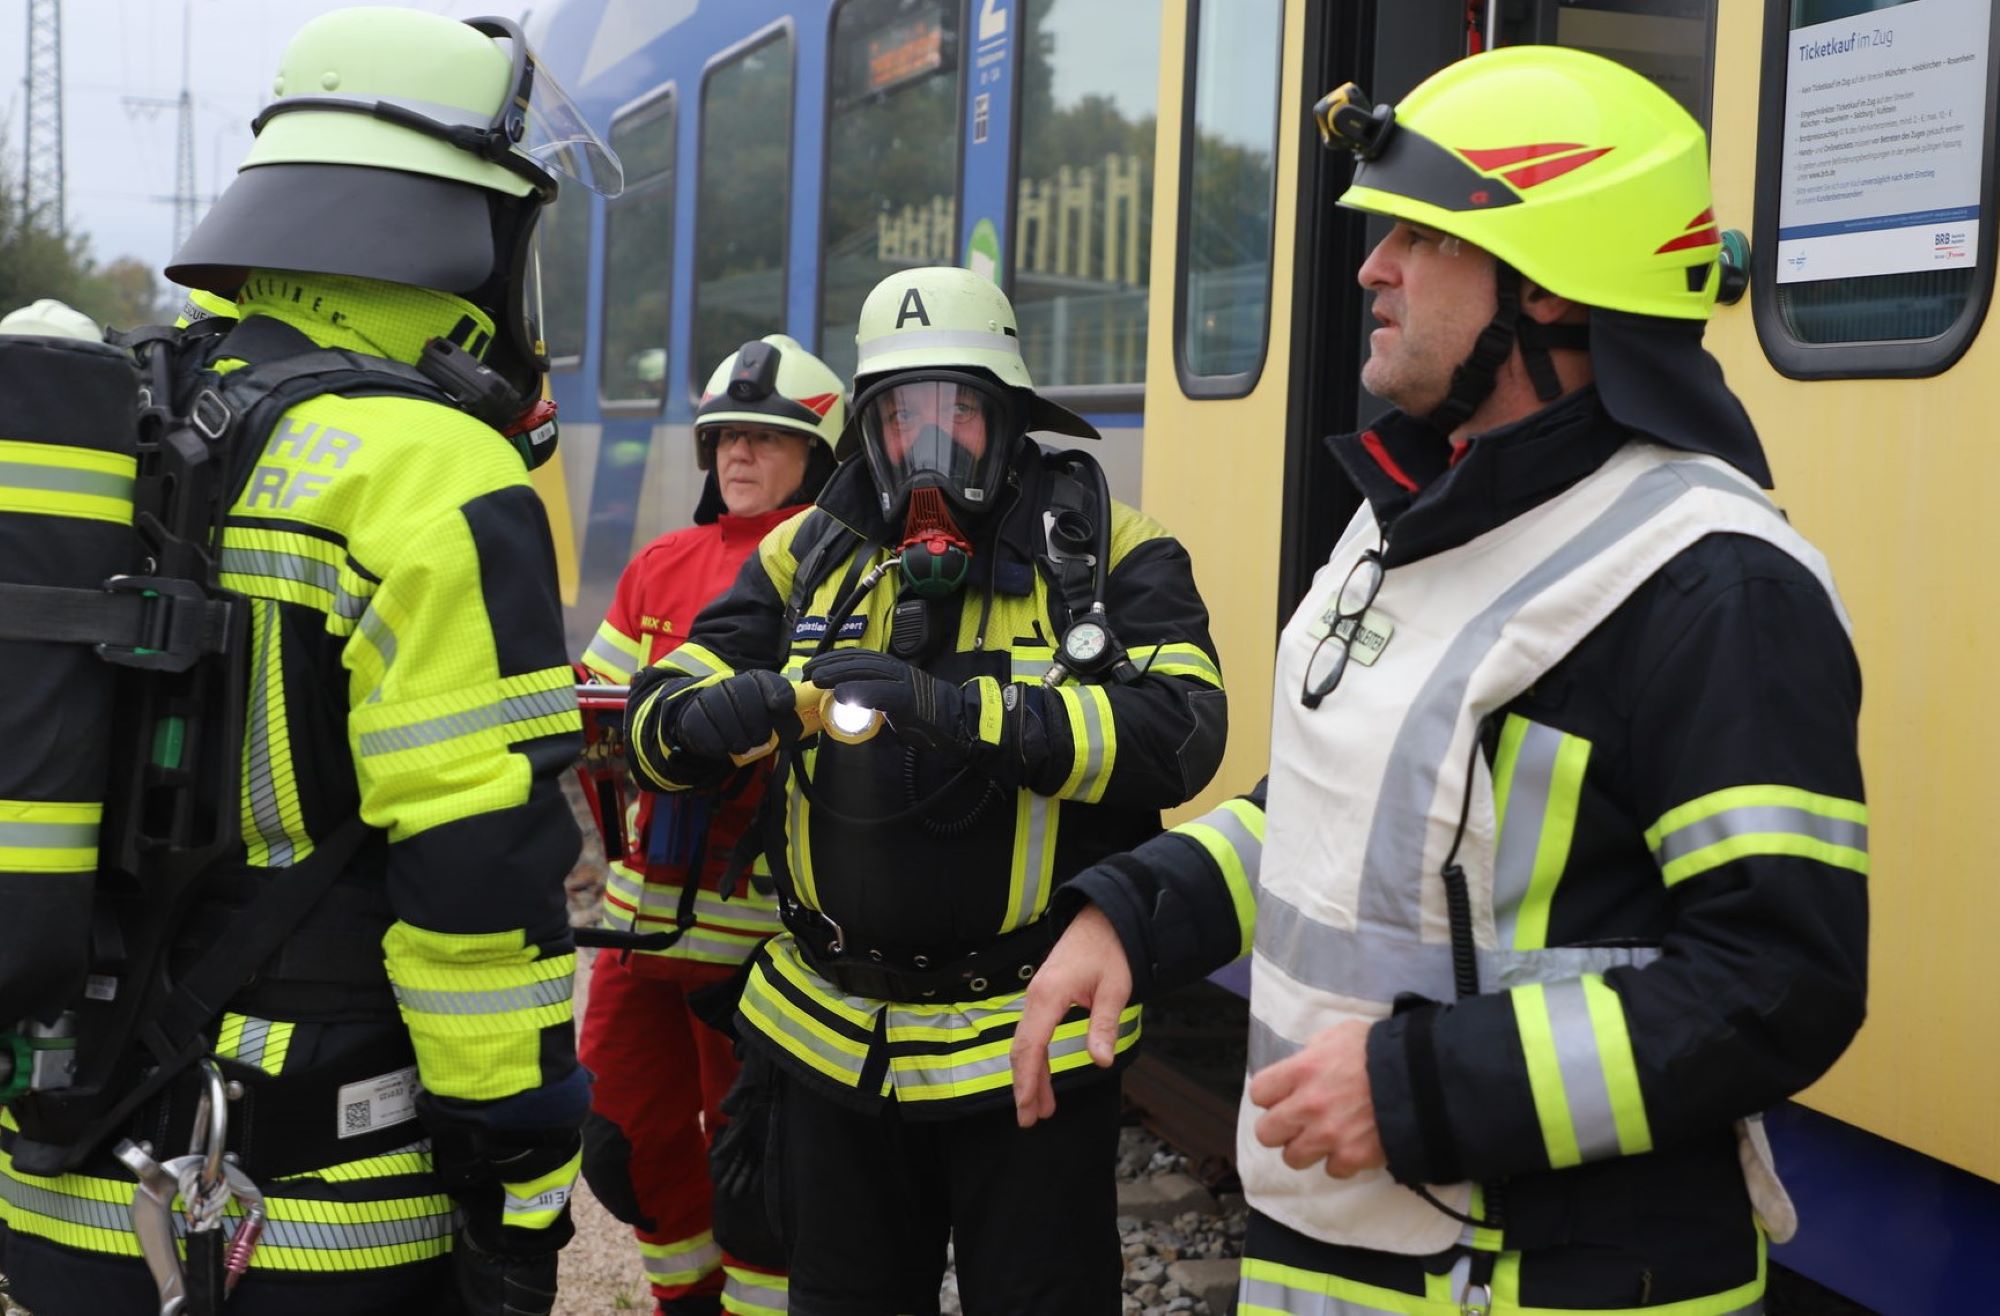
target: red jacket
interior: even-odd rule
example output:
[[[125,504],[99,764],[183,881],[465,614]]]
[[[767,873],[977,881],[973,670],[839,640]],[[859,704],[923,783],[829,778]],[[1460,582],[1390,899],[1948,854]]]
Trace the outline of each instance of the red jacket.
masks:
[[[757,764],[730,783],[722,796],[641,796],[632,808],[631,831],[637,850],[628,859],[612,862],[604,900],[603,926],[647,932],[676,929],[690,864],[702,855],[692,924],[668,950],[637,953],[630,962],[633,970],[647,976],[711,978],[719,975],[713,966],[732,967],[744,960],[764,937],[781,930],[774,903],[741,878],[732,899],[724,901],[715,893],[734,844],[749,826],[768,776],[768,764]],[[640,552],[623,572],[608,614],[580,661],[590,672],[619,685],[681,644],[703,606],[728,588],[765,533],[805,509],[790,505],[753,518],[722,515],[714,524],[693,526],[663,535]]]

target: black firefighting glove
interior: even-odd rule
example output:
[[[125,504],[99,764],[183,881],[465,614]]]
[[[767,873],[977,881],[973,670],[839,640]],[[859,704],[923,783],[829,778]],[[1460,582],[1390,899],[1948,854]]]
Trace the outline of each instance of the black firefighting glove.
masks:
[[[748,671],[690,689],[686,677],[639,686],[629,707],[627,733],[633,771],[642,786],[656,791],[714,787],[729,773],[731,756],[763,749],[776,731],[794,737],[799,730],[795,686],[773,671]]]
[[[436,1173],[460,1209],[460,1225],[453,1251],[455,1280],[461,1302],[470,1316],[550,1316],[556,1292],[557,1253],[574,1234],[569,1205],[570,1192],[580,1168],[581,1140],[574,1126],[537,1130],[492,1130],[453,1113],[428,1092],[417,1097],[420,1115],[430,1135]]]
[[[1038,785],[1050,758],[1039,712],[1039,690],[1020,682],[1002,683],[991,678],[976,678],[958,686],[942,681],[893,656],[856,647],[823,654],[806,663],[802,676],[820,687],[833,689],[837,699],[881,712],[899,739],[927,751],[968,759],[1003,786]]]

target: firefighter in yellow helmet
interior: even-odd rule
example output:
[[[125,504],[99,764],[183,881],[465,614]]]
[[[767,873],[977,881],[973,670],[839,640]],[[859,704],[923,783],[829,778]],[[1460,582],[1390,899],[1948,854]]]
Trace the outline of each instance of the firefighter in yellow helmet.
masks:
[[[711,789],[730,776],[730,757],[782,738],[765,838],[785,930],[755,955],[736,1019],[747,1081],[775,1084],[775,1202],[795,1308],[820,1312],[935,1312],[948,1241],[967,1313],[1093,1314],[1117,1309],[1120,1262],[1115,1227],[1116,1079],[1090,1065],[1081,1011],[1055,1029],[1065,1110],[1048,1130],[1016,1129],[1001,1057],[1027,983],[1060,928],[1058,896],[1077,869],[1156,831],[1159,811],[1198,792],[1219,763],[1225,728],[1220,674],[1187,553],[1160,525],[1111,499],[1093,462],[1041,448],[1029,431],[1095,437],[1086,421],[1032,391],[1012,306],[993,283],[966,269],[918,268],[889,275],[862,303],[855,398],[842,462],[810,511],[772,530],[729,591],[702,613],[687,641],[637,678],[628,738],[641,784],[668,795]],[[886,716],[887,728],[857,744],[827,734],[801,742],[795,686],[803,680]],[[1108,1067],[1130,1058],[1141,1024],[1137,1006],[1113,1013],[1096,1043]]]
[[[1360,160],[1343,203],[1396,221],[1359,271],[1377,320],[1363,382],[1397,408],[1334,449],[1365,500],[1279,638],[1269,774],[1252,792],[1072,881],[1083,910],[1034,982],[1013,1046],[1017,1104],[1027,1124],[1058,1110],[1041,1041],[1069,1001],[1117,1002],[1207,972],[1253,945],[1249,1063],[1237,1157],[1251,1209],[1238,1307],[1261,1312],[1533,1313],[1661,1309],[1706,1316],[1760,1309],[1767,1239],[1785,1241],[1797,1224],[1756,1119],[1829,1068],[1861,1023],[1865,987],[1867,820],[1856,742],[1860,674],[1826,563],[1758,489],[1770,480],[1755,430],[1700,344],[1720,275],[1702,129],[1661,89],[1621,65],[1574,50],[1515,46],[1447,66],[1390,108],[1347,88],[1320,105],[1324,130]]]
[[[523,292],[536,218],[562,181],[615,191],[618,168],[507,19],[455,20],[403,8],[354,8],[313,19],[288,44],[241,172],[167,268],[177,282],[236,303],[208,388],[226,398],[234,378],[264,380],[276,411],[207,419],[244,453],[221,539],[221,579],[248,611],[238,844],[197,881],[166,971],[190,983],[234,951],[221,932],[286,889],[324,888],[295,930],[237,989],[143,1023],[124,1080],[143,1099],[97,1141],[53,1154],[32,1104],[0,1132],[0,1265],[18,1299],[40,1315],[147,1310],[241,1314],[548,1313],[590,1084],[574,1055],[570,1004],[574,954],[562,885],[579,843],[558,783],[580,746],[548,526],[525,467],[548,454],[554,430],[540,401],[543,359]],[[145,1163],[199,1145],[183,1220]],[[166,1062],[149,1039],[193,1019],[195,1043]]]
[[[732,859],[762,800],[770,763],[746,765],[722,792],[641,796],[625,857],[612,860],[604,903],[606,927],[640,938],[630,955],[600,953],[595,960],[579,1052],[595,1078],[583,1169],[599,1201],[633,1227],[661,1316],[786,1310],[786,1285],[776,1256],[747,1256],[713,1224],[708,1146],[723,1124],[722,1102],[739,1069],[728,1035],[702,1020],[727,1024],[739,969],[765,938],[781,930],[765,867],[732,872]],[[691,526],[663,535],[638,553],[620,579],[611,608],[581,662],[594,677],[620,685],[685,643],[702,608],[727,591],[763,538],[809,505],[834,468],[833,449],[847,419],[843,384],[831,370],[789,336],[774,334],[744,344],[715,368],[696,410],[696,462],[707,474]]]

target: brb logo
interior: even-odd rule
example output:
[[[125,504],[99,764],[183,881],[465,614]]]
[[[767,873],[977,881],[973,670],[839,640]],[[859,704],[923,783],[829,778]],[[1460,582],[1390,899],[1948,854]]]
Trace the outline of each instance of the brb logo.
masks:
[[[1936,261],[1960,261],[1966,259],[1969,254],[1968,230],[1936,230],[1933,236],[1933,254]]]

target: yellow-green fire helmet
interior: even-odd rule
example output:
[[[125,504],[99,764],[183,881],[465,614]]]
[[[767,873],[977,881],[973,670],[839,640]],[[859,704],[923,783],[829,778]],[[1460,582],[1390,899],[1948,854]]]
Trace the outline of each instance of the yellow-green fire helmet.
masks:
[[[842,382],[835,372],[790,336],[773,333],[744,344],[715,367],[695,413],[698,465],[705,470],[713,464],[713,446],[704,438],[706,431],[728,425],[755,425],[793,432],[831,451],[847,422],[847,409]]]
[[[1338,203],[1436,229],[1482,247],[1547,290],[1578,303],[1646,316],[1705,321],[1711,313],[1719,280],[1720,235],[1713,216],[1705,133],[1672,97],[1639,73],[1592,53],[1552,46],[1511,46],[1468,57],[1433,74],[1392,107],[1372,107],[1350,84],[1315,106],[1323,133],[1360,156],[1351,185]]]

